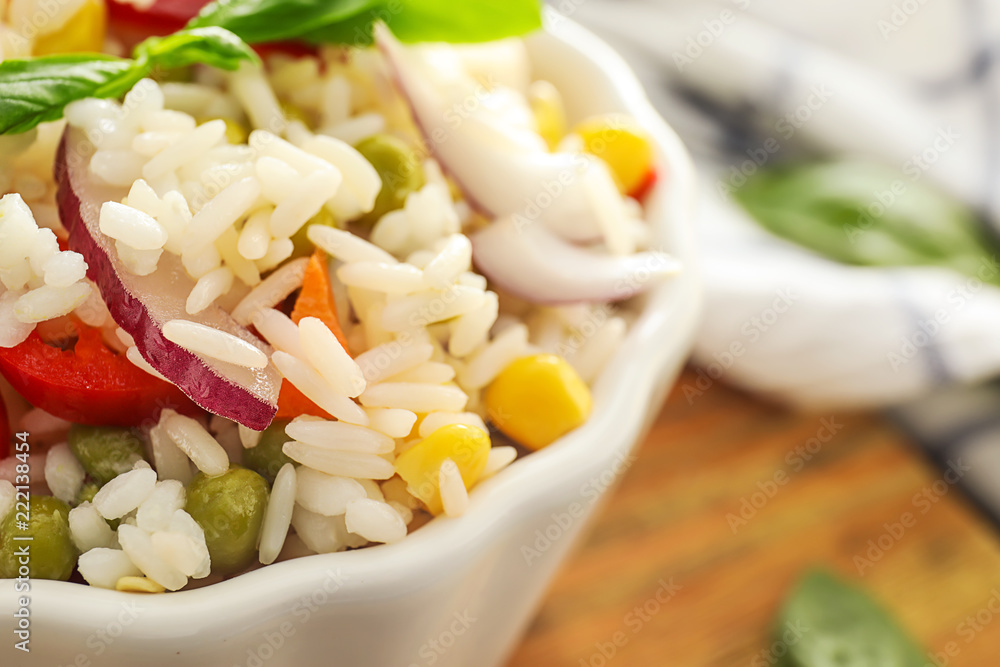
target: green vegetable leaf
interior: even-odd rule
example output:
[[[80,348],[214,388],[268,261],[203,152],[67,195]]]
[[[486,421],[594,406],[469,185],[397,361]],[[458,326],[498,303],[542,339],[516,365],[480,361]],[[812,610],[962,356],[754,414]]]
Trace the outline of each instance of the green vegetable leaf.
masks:
[[[204,7],[200,13],[189,22],[187,28],[197,28],[213,26],[225,28],[249,43],[271,42],[296,38],[315,29],[347,20],[366,10],[382,6],[385,0],[217,0]]]
[[[998,250],[984,232],[973,214],[958,202],[889,168],[865,162],[837,161],[761,170],[734,192],[735,199],[764,227],[773,233],[839,262],[864,266],[935,266],[948,268],[967,275],[976,275]]]
[[[217,27],[193,30],[184,30],[169,36],[149,38],[136,47],[134,60],[113,57],[100,54],[69,54],[0,62],[0,134],[14,134],[28,131],[40,123],[60,119],[67,104],[86,97],[119,98],[155,68],[170,69],[197,63],[203,63],[230,70],[235,69],[241,61],[260,62],[252,49],[230,32]]]
[[[407,42],[442,41],[458,43],[481,42],[528,33],[541,27],[541,6],[538,0],[478,0],[474,2],[457,2],[453,0],[215,0],[189,23],[190,27],[214,25],[229,29],[249,43],[275,41],[300,38],[315,43],[330,43],[361,46],[371,44],[372,26],[378,20],[385,22],[398,38]]]
[[[791,667],[923,667],[927,660],[923,652],[882,608],[865,593],[822,571],[815,571],[805,575],[785,603],[779,617],[775,636],[787,650],[787,664]]]
[[[242,61],[258,63],[259,59],[254,51],[244,42],[230,31],[216,27],[206,27],[183,30],[165,37],[150,37],[136,47],[134,56],[137,61],[166,69],[185,67],[197,63],[201,63],[228,70],[236,70]]]
[[[0,134],[27,132],[40,123],[60,119],[66,105],[75,100],[90,97],[115,97],[123,93],[122,82],[129,79],[135,64],[130,60],[95,54],[66,54],[23,60],[3,60],[0,65]]]
[[[451,0],[401,0],[402,10],[395,14],[390,13],[383,19],[395,35],[404,42],[439,41],[458,43],[471,43],[489,41],[528,33],[542,28],[541,6],[538,0],[478,0],[474,2],[455,2]],[[393,3],[389,2],[390,11]]]

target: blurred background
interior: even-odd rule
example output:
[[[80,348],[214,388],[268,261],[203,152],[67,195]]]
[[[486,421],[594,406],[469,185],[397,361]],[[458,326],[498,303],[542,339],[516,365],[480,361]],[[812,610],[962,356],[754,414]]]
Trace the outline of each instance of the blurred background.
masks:
[[[702,179],[700,233],[707,305],[692,364],[677,384],[640,452],[588,539],[555,584],[511,665],[756,666],[871,665],[986,667],[997,664],[1000,647],[1000,389],[992,380],[1000,370],[1000,187],[1000,72],[1000,4],[981,0],[557,0],[549,5],[549,24],[556,30],[565,17],[580,22],[611,43],[635,69],[655,105],[692,150]]]

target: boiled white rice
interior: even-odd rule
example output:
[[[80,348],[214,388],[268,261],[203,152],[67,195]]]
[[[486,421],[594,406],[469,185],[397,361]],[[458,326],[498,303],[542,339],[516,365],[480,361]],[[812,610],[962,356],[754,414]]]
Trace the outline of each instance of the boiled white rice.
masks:
[[[197,322],[176,319],[163,323],[162,330],[164,338],[190,351],[222,361],[249,368],[265,368],[268,364],[267,355],[258,347],[234,335]]]
[[[114,590],[119,579],[130,576],[138,576],[142,574],[139,568],[134,565],[130,556],[120,549],[97,547],[86,551],[79,556],[77,566],[81,576],[92,586]]]
[[[329,385],[323,377],[308,364],[286,353],[278,351],[272,354],[272,361],[284,377],[308,398],[339,420],[354,424],[367,425],[369,417],[355,402]]]
[[[156,482],[156,472],[149,468],[138,467],[116,477],[105,484],[94,496],[93,505],[101,515],[107,519],[118,519],[137,508],[153,492]]]
[[[308,360],[312,366],[335,391],[352,398],[357,396],[366,389],[366,381],[362,370],[343,347],[337,338],[327,325],[316,317],[303,317],[299,323],[299,340]]]
[[[259,550],[259,561],[265,565],[273,563],[277,558],[285,542],[293,513],[298,490],[298,483],[296,470],[294,465],[286,462],[278,472],[272,487],[262,526]]]
[[[183,508],[186,500],[186,489],[178,480],[164,480],[156,483],[154,490],[139,506],[136,515],[136,525],[148,532],[168,530],[170,523],[175,512]]]
[[[339,451],[349,451],[372,454],[385,454],[393,451],[395,444],[392,438],[365,427],[337,421],[317,420],[296,418],[286,426],[285,433],[292,439],[314,446]]]
[[[140,528],[123,523],[118,528],[118,538],[123,550],[135,566],[151,579],[169,590],[180,590],[187,582],[189,578],[168,562],[159,554],[154,546],[150,535]]]
[[[468,507],[469,499],[466,487],[457,465],[452,459],[448,458],[443,461],[440,467],[438,478],[441,501],[446,515],[452,517],[460,516],[465,513]]]
[[[347,530],[373,542],[388,543],[396,542],[404,538],[407,533],[406,524],[400,515],[388,504],[366,498],[349,502],[344,517]]]
[[[308,510],[326,516],[335,516],[345,513],[348,503],[354,500],[366,497],[366,490],[357,480],[328,474],[306,467],[302,467],[297,471],[296,482],[296,494],[295,499],[298,504]]]
[[[82,466],[70,450],[68,444],[62,443],[50,448],[46,458],[44,470],[46,483],[54,496],[68,503],[75,503],[83,485],[86,474]]]
[[[506,467],[517,458],[517,451],[513,446],[494,446],[489,451],[486,464],[480,478],[484,479],[493,475]]]
[[[391,438],[401,438],[407,436],[411,431],[418,417],[414,412],[397,408],[367,408],[366,412],[369,417],[369,429],[381,433]]]
[[[395,472],[393,464],[377,455],[331,450],[294,441],[284,443],[282,450],[290,458],[308,467],[331,475],[356,478],[385,479],[392,477]]]
[[[69,511],[68,520],[71,540],[78,550],[83,553],[96,548],[117,548],[118,544],[115,533],[104,518],[90,502],[84,502]]]
[[[219,476],[229,469],[229,458],[222,446],[194,419],[174,413],[161,420],[160,425],[166,434],[176,445],[195,465],[199,470],[210,476]]]
[[[276,270],[250,292],[232,311],[232,316],[236,321],[245,326],[250,324],[256,311],[265,308],[272,308],[283,300],[296,289],[301,287],[308,261],[307,257],[288,262]]]
[[[386,382],[368,387],[359,397],[362,406],[376,408],[388,408],[392,407],[410,410],[416,413],[425,413],[439,411],[459,412],[464,408],[469,398],[461,389],[452,386]]]

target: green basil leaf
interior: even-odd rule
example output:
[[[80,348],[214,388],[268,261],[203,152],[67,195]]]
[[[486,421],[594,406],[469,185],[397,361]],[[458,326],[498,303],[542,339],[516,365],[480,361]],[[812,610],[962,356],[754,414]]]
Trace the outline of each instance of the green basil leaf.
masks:
[[[209,65],[228,70],[235,70],[243,60],[259,64],[259,59],[254,51],[236,35],[225,29],[217,27],[186,29],[165,37],[150,37],[135,48],[134,56],[136,60],[166,69],[184,67],[198,63]]]
[[[474,2],[458,2],[451,0],[217,0],[207,6],[189,23],[189,27],[214,25],[226,28],[251,43],[298,39],[313,42],[365,46],[372,42],[372,26],[375,21],[384,21],[398,38],[406,42],[441,41],[459,43],[482,42],[528,33],[542,27],[541,6],[538,0],[478,0]]]
[[[541,5],[538,0],[478,0],[474,2],[455,2],[451,0],[399,0],[402,10],[393,14],[391,0],[386,7],[388,15],[384,20],[395,35],[403,42],[440,41],[458,43],[470,43],[490,41],[529,33],[542,27]]]
[[[761,169],[734,192],[734,197],[761,225],[773,233],[841,263],[864,266],[936,266],[975,276],[998,250],[969,209],[950,198],[889,168],[865,162],[834,161],[821,163]]]
[[[815,571],[803,577],[785,603],[778,620],[775,637],[787,651],[788,664],[803,667],[922,667],[926,665],[926,657],[920,648],[877,603],[864,592],[825,572]]]
[[[87,97],[118,97],[130,87],[129,81],[135,80],[135,63],[130,60],[95,54],[67,54],[20,60],[3,60],[0,66],[0,134],[25,132],[43,122],[61,119],[66,104]]]
[[[362,12],[382,5],[384,0],[217,0],[204,7],[200,13],[189,22],[188,28],[197,28],[213,26],[224,28],[232,32],[248,43],[272,42],[296,38],[318,28],[346,20]]]

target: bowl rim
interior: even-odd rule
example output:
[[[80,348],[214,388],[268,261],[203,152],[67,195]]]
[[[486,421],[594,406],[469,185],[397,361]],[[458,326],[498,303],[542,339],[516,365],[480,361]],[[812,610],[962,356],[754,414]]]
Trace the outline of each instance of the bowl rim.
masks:
[[[694,166],[680,139],[653,108],[633,71],[609,45],[571,20],[560,16],[557,21],[547,18],[545,30],[528,40],[555,40],[608,77],[620,103],[653,137],[661,164],[669,165],[670,173],[653,185],[648,201],[656,237],[668,243],[670,252],[686,267],[679,276],[653,290],[621,347],[594,385],[595,409],[587,423],[544,449],[522,458],[478,486],[466,514],[457,518],[438,517],[397,543],[338,553],[307,556],[266,566],[204,587],[155,596],[138,596],[61,581],[32,580],[32,604],[42,597],[59,602],[46,607],[48,625],[94,628],[102,609],[117,614],[124,600],[142,610],[130,627],[130,637],[163,636],[165,624],[186,634],[200,633],[218,623],[230,623],[242,614],[259,613],[262,598],[271,603],[296,600],[313,592],[324,577],[336,579],[339,602],[393,598],[428,587],[451,571],[451,564],[463,562],[467,554],[489,544],[488,536],[532,510],[540,498],[558,495],[612,470],[620,472],[646,427],[647,408],[664,373],[673,374],[685,358],[692,342],[701,304],[693,225],[697,199]],[[14,609],[15,595],[0,600],[0,614]]]

